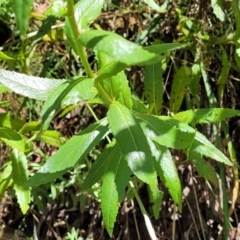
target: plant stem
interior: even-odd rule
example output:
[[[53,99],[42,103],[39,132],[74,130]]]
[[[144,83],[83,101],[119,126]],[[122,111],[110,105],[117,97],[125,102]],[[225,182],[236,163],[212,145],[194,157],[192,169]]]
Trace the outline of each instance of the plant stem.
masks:
[[[81,60],[84,68],[86,72],[88,77],[93,78],[94,76],[89,63],[87,59],[87,56],[83,45],[77,40],[80,33],[78,30],[77,24],[76,20],[74,16],[74,1],[72,0],[67,0],[67,4],[68,14],[67,14],[70,25],[74,38],[74,42],[76,49],[77,53]]]

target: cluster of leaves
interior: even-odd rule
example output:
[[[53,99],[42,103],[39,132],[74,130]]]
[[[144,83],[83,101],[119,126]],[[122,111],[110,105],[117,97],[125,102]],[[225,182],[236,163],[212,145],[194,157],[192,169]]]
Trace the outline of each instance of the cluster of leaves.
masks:
[[[214,169],[204,161],[204,156],[225,164],[232,166],[232,162],[213,144],[193,126],[198,123],[213,123],[223,121],[227,118],[240,115],[240,111],[229,109],[218,108],[198,109],[179,112],[188,86],[197,94],[196,86],[200,82],[195,80],[200,71],[204,71],[202,64],[198,58],[192,68],[185,66],[180,67],[176,72],[171,89],[169,107],[172,116],[162,116],[164,86],[163,74],[166,69],[166,63],[169,59],[169,51],[188,47],[190,43],[174,43],[156,44],[146,47],[139,46],[112,32],[101,30],[90,29],[90,23],[98,17],[104,5],[105,0],[81,0],[73,7],[73,1],[69,0],[65,2],[61,1],[52,1],[53,6],[48,10],[48,14],[66,18],[64,30],[70,46],[81,59],[86,75],[64,80],[55,80],[31,76],[0,69],[0,81],[4,90],[9,89],[26,97],[44,101],[41,113],[41,119],[37,122],[25,122],[13,118],[8,114],[1,114],[0,119],[0,139],[12,148],[12,153],[0,177],[0,191],[2,195],[8,187],[13,185],[23,214],[27,212],[30,201],[31,189],[47,183],[52,182],[74,167],[77,163],[81,163],[94,147],[98,145],[101,140],[108,139],[109,143],[93,164],[81,188],[85,192],[98,182],[102,181],[100,197],[104,223],[110,236],[112,233],[119,206],[125,194],[125,189],[133,175],[149,186],[154,216],[158,218],[161,205],[162,193],[158,188],[157,175],[161,180],[168,189],[173,200],[177,205],[180,212],[182,208],[182,189],[175,162],[169,149],[183,150],[187,158],[196,168],[199,174],[206,179],[217,185],[217,178]],[[55,115],[64,107],[69,106],[68,110],[72,109],[81,101],[87,104],[102,104],[108,108],[107,116],[88,127],[65,142],[64,137],[56,131],[49,129],[50,124]],[[34,174],[29,178],[27,155],[32,149],[32,142],[37,139],[43,141],[59,148],[55,154],[47,159],[46,163]],[[140,100],[132,93],[124,70],[135,65],[144,67],[144,81],[146,101]],[[16,0],[16,6],[15,11],[17,24],[23,39],[27,31],[27,24],[32,1],[28,0],[23,4]],[[94,50],[98,66],[96,73],[92,71],[86,57],[85,48]],[[226,69],[219,78],[219,86],[223,85],[226,74]],[[158,11],[162,10],[152,1],[144,1]],[[111,140],[107,137],[110,133],[114,136]],[[186,20],[182,27],[189,26]],[[5,60],[10,60],[4,56]]]

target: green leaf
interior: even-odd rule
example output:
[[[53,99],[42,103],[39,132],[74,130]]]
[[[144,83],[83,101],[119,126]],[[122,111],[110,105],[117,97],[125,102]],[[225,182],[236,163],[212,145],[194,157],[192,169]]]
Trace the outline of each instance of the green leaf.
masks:
[[[94,80],[89,78],[81,77],[80,79],[65,82],[57,87],[49,93],[49,95],[43,106],[41,114],[42,118],[43,125],[43,129],[45,130],[49,127],[50,121],[51,121],[53,117],[55,112],[62,108],[64,106],[68,105],[75,104],[82,100],[88,100],[93,98],[96,94],[97,93],[93,90]]]
[[[191,69],[185,66],[183,66],[179,68],[174,77],[174,79],[172,85],[170,96],[170,104],[169,102],[171,112],[176,113],[180,108],[182,104],[185,94],[187,86],[191,83]]]
[[[154,10],[157,11],[162,12],[162,10],[158,4],[156,4],[154,0],[144,0],[145,3]]]
[[[104,0],[94,1],[96,0],[80,0],[75,6],[75,11],[74,13],[79,33],[81,33],[81,34],[88,29],[91,22],[95,20],[98,17],[105,2]],[[70,45],[77,54],[76,44],[79,44],[71,28],[68,17],[67,16],[65,23],[65,32],[66,34]]]
[[[206,109],[197,109],[180,112],[174,115],[173,118],[179,121],[191,124],[202,123],[213,123],[220,122],[228,118],[230,118],[236,116],[240,116],[240,111],[238,110],[233,109],[213,108],[210,108]]]
[[[87,29],[88,29],[90,24],[98,17],[101,12],[103,6],[105,2],[104,0],[97,0],[99,1],[91,0],[80,0],[75,6],[75,17],[78,27],[79,32],[81,33]]]
[[[101,87],[108,96],[108,99],[116,100],[130,109],[132,108],[131,91],[129,87],[129,83],[124,72],[122,71],[117,74],[108,78],[97,78],[96,80],[99,84],[100,82]],[[104,67],[110,63],[115,62],[112,58],[107,55],[106,54],[97,52],[97,57],[100,68]],[[103,100],[106,96],[102,96]]]
[[[24,215],[26,213],[29,207],[30,199],[30,191],[28,188],[24,188],[22,187],[24,182],[26,182],[28,175],[28,168],[27,170],[28,164],[27,157],[22,153],[15,149],[12,152],[11,158],[12,162],[12,176],[14,183],[14,189],[16,193],[18,201],[19,204],[22,212]]]
[[[48,18],[42,22],[42,24],[39,28],[37,34],[33,37],[33,41],[34,41],[41,38],[50,31],[52,26],[55,25],[57,18],[53,16],[48,16],[50,17],[46,17]],[[47,12],[49,10],[48,8]]]
[[[12,118],[14,117],[9,114],[11,113],[2,113],[4,114],[0,114],[0,126],[3,127],[9,128],[13,129],[17,131],[22,128],[22,127],[25,123],[25,122],[19,119],[15,118]]]
[[[218,185],[218,181],[216,173],[216,171],[210,164],[210,163],[204,161],[204,160],[201,156],[201,155],[195,152],[191,152],[190,154],[189,152],[189,158],[193,160],[194,160],[194,164],[199,175],[203,177],[205,179],[209,181],[215,185],[216,186]]]
[[[31,15],[31,11],[33,0],[26,0],[22,1],[17,0],[13,0],[13,9],[15,14],[17,26],[20,31],[21,36],[22,35],[25,35],[27,32],[28,25],[29,19]]]
[[[17,73],[12,71],[8,71],[3,69],[0,69],[0,82],[7,87],[16,93],[20,94],[27,97],[39,100],[45,100],[47,97],[50,91],[51,91],[61,84],[65,82],[67,80],[55,80],[44,78],[30,76],[23,74]]]
[[[200,154],[200,155],[204,155],[211,158],[215,160],[231,166],[233,165],[229,159],[218,149],[202,134],[200,132],[196,131],[195,137],[190,149],[187,151],[194,151]],[[157,118],[165,119],[167,119],[169,124],[170,124],[174,127],[176,127],[176,126],[183,131],[195,131],[193,128],[186,124],[172,118],[168,117],[163,117],[162,116]]]
[[[182,188],[181,183],[176,166],[169,150],[164,146],[158,145],[157,143],[154,157],[155,155],[156,160],[154,165],[157,172],[157,173],[166,187],[167,187],[172,198],[175,203],[178,204],[179,210],[181,213],[182,209]]]
[[[228,59],[228,56],[226,51],[222,45],[220,45],[220,47],[222,51],[222,59],[221,57],[222,66],[221,71],[219,77],[217,81],[218,87],[218,95],[221,100],[223,98],[223,94],[224,88],[227,82],[228,82],[229,73],[230,67],[231,69],[231,64]]]
[[[39,138],[41,141],[56,147],[60,147],[65,141],[65,139],[61,133],[57,131],[51,130],[47,130],[42,133],[44,134],[41,134]],[[38,132],[35,133],[38,134]]]
[[[106,54],[115,59],[115,61],[120,62],[129,66],[132,65],[137,65],[141,66],[144,65],[151,64],[161,61],[162,57],[144,50],[142,47],[135,44],[112,32],[105,31],[101,30],[90,30],[83,33],[79,36],[79,39],[82,44],[88,48],[92,48],[97,51],[102,52]]]
[[[17,197],[17,200],[19,204],[21,210],[23,214],[27,214],[25,213],[27,212],[29,208],[29,204],[31,200],[31,198],[30,193],[31,193],[29,189],[23,188],[22,187],[15,184],[14,187],[15,192]]]
[[[18,133],[11,129],[4,128],[0,128],[0,139],[8,145],[19,150],[19,151],[24,152],[25,148],[25,142],[22,135],[18,134]]]
[[[162,78],[163,70],[161,64],[161,62],[158,62],[158,63],[151,65],[145,67],[145,71],[144,80],[146,99],[149,105],[150,113],[157,115],[159,115],[162,107],[163,95],[163,76]]]
[[[108,162],[111,161],[114,156],[115,152],[117,148],[114,148],[116,143],[114,140],[113,142],[109,144],[97,158],[92,165],[88,174],[82,186],[81,187],[82,191],[88,190],[89,189],[96,183],[100,180],[104,173],[108,165]]]
[[[144,47],[144,49],[148,51],[153,53],[157,53],[159,54],[169,52],[169,51],[178,49],[186,47],[190,45],[189,43],[162,43],[160,44],[155,44],[148,46]]]
[[[139,124],[129,109],[119,103],[114,101],[110,106],[108,113],[108,120],[110,128],[116,139],[118,143],[123,154],[124,154],[129,166],[134,174],[141,180],[146,183],[150,185],[155,184],[156,178],[155,172],[153,166],[152,155],[146,138]]]
[[[106,167],[105,172],[103,176],[103,183],[101,189],[101,206],[103,214],[103,218],[104,224],[110,236],[112,236],[113,227],[116,220],[117,213],[125,192],[125,188],[127,185],[130,178],[131,172],[130,168],[128,167],[127,162],[124,158],[118,145],[115,145],[112,150],[111,154],[111,158],[108,158]]]
[[[34,131],[37,131],[41,129],[41,123],[37,121],[33,121],[29,122],[23,125],[21,129],[20,128],[19,133],[23,134]]]
[[[3,60],[12,60],[14,59],[10,57],[1,51],[0,52],[0,59]]]
[[[51,4],[51,5],[44,13],[48,15],[52,15],[58,17],[62,17],[66,15],[67,13],[66,1],[62,0],[50,0]]]
[[[37,186],[49,182],[53,181],[71,168],[79,161],[83,160],[88,153],[90,152],[93,147],[97,145],[100,140],[104,137],[108,130],[107,119],[103,119],[100,121],[92,125],[85,129],[80,133],[74,136],[63,145],[59,149],[56,154],[50,157],[47,161],[34,176],[29,179],[24,185],[24,186],[28,187],[33,186]]]
[[[223,22],[225,19],[225,15],[222,9],[223,9],[222,2],[221,0],[211,0],[211,5],[213,9],[213,11],[215,15],[219,20]]]
[[[152,115],[144,114],[136,114],[136,117],[145,123],[145,128],[149,129],[148,130],[148,136],[152,138],[151,139],[164,146],[169,147],[176,149],[182,149],[190,147],[192,143],[195,136],[195,130],[193,129],[188,129],[186,130],[178,127],[178,126],[170,124],[168,120],[163,120],[156,117]]]
[[[0,179],[0,198],[1,200],[5,193],[6,189],[11,186],[13,181],[12,180],[12,166],[11,161],[8,161],[5,166],[3,170],[2,172],[1,170]]]

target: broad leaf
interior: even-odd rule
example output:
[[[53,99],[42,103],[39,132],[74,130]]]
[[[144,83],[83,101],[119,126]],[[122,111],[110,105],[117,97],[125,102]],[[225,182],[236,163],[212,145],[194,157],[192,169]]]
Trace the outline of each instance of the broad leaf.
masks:
[[[152,138],[151,139],[164,146],[173,148],[178,149],[182,149],[190,147],[192,143],[195,136],[195,130],[193,129],[187,129],[189,130],[182,129],[177,126],[173,126],[166,121],[158,118],[152,115],[144,114],[136,114],[137,118],[146,123],[146,126],[145,126],[148,130],[148,136]]]
[[[22,35],[25,35],[27,32],[27,30],[29,19],[31,15],[31,9],[33,1],[34,0],[26,0],[22,1],[17,0],[13,0],[13,9],[15,14],[17,26],[20,31],[21,36]]]
[[[154,0],[144,0],[145,3],[154,10],[161,12],[162,10],[158,4],[156,4]]]
[[[201,109],[189,110],[182,112],[180,112],[174,115],[173,118],[178,120],[182,122],[194,124],[199,123],[213,123],[220,122],[228,118],[230,118],[236,116],[240,116],[240,111],[238,110],[233,109],[213,108],[209,108],[207,109]]]
[[[97,145],[107,132],[108,131],[107,120],[103,118],[101,121],[92,125],[85,129],[80,133],[74,136],[63,145],[59,149],[56,154],[50,157],[47,161],[34,176],[29,179],[23,186],[37,186],[49,182],[53,181],[71,168],[79,161],[83,160],[88,153],[90,152],[93,147]]]
[[[115,61],[120,62],[129,66],[134,65],[143,65],[152,64],[161,61],[162,57],[144,50],[141,46],[139,46],[112,32],[105,31],[101,30],[90,30],[83,33],[79,36],[79,39],[82,44],[88,48],[92,48],[97,51],[102,52],[106,54],[115,59]]]
[[[15,148],[22,152],[24,152],[25,148],[25,142],[23,136],[11,129],[4,128],[0,128],[0,140],[1,140],[13,148]]]
[[[55,89],[58,86],[66,81],[67,80],[55,80],[44,78],[29,76],[27,75],[1,69],[0,70],[0,82],[7,87],[16,93],[20,94],[27,97],[39,100],[46,100],[47,97],[51,90]]]
[[[115,101],[110,105],[108,113],[108,120],[110,128],[115,137],[118,143],[123,154],[124,154],[129,166],[134,174],[141,180],[146,183],[151,184],[155,184],[156,180],[155,170],[154,172],[152,157],[149,145],[145,136],[139,124],[129,109],[119,103]]]
[[[182,104],[186,91],[187,86],[191,83],[191,69],[185,66],[183,66],[179,68],[179,69],[176,73],[172,84],[170,96],[170,104],[169,102],[170,110],[171,112],[176,113],[180,108]]]
[[[159,115],[162,107],[163,95],[163,76],[162,78],[163,70],[161,64],[161,62],[158,62],[158,63],[151,65],[145,67],[145,71],[144,80],[146,99],[149,106],[149,112],[156,115]]]
[[[24,182],[26,182],[28,175],[28,168],[27,170],[28,164],[27,157],[22,153],[17,151],[15,148],[12,153],[11,159],[12,161],[12,176],[14,183],[14,189],[16,193],[18,201],[19,204],[22,212],[24,215],[26,213],[29,207],[30,199],[30,190],[27,188],[23,188],[22,186]]]
[[[118,145],[115,145],[111,153],[111,158],[107,158],[107,165],[103,177],[103,182],[101,190],[101,206],[103,214],[103,218],[104,224],[110,236],[112,236],[112,232],[120,204],[123,198],[125,192],[125,188],[127,185],[130,178],[131,172],[130,168],[128,167],[127,162],[124,158]]]
[[[64,106],[68,105],[75,104],[82,100],[88,100],[93,98],[96,94],[97,93],[93,91],[94,80],[92,79],[81,77],[80,79],[65,82],[54,89],[49,95],[46,101],[45,102],[41,113],[43,125],[43,129],[46,130],[49,126],[50,122],[52,119],[54,115],[55,111],[57,111],[63,107]]]

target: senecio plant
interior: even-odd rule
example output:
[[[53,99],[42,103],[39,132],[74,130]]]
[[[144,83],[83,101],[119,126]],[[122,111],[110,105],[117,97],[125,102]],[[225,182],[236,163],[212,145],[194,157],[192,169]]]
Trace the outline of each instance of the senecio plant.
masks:
[[[204,161],[204,156],[225,164],[232,167],[232,162],[202,134],[195,128],[193,124],[210,123],[215,123],[240,114],[237,110],[220,108],[198,109],[179,112],[187,87],[191,81],[191,69],[186,66],[181,67],[176,74],[172,87],[169,103],[170,116],[161,116],[164,89],[163,84],[163,75],[168,58],[169,51],[187,46],[187,43],[156,44],[144,47],[138,45],[113,32],[90,28],[90,23],[97,18],[105,4],[105,0],[81,0],[74,5],[73,0],[68,0],[52,10],[60,12],[65,18],[65,24],[64,29],[68,43],[80,59],[85,71],[84,76],[74,76],[70,79],[59,80],[36,77],[0,69],[0,81],[2,85],[13,91],[26,97],[44,101],[39,122],[13,122],[8,114],[1,114],[0,139],[12,148],[10,160],[5,166],[1,178],[1,194],[10,186],[14,187],[22,212],[26,213],[30,204],[31,189],[55,180],[71,169],[80,162],[104,139],[109,142],[105,148],[93,163],[85,180],[80,189],[86,191],[101,180],[101,206],[105,227],[111,237],[120,204],[124,197],[126,186],[134,189],[132,177],[148,185],[154,217],[158,219],[163,195],[158,186],[158,177],[167,188],[179,211],[182,211],[182,189],[175,161],[171,154],[170,149],[182,150],[185,154],[186,160],[195,167],[199,174],[217,185],[217,178],[213,167]],[[30,175],[28,168],[27,154],[32,148],[32,141],[39,140],[46,141],[44,137],[51,133],[49,126],[56,113],[67,106],[76,106],[80,101],[86,104],[102,104],[108,108],[107,115],[73,136],[59,147],[58,151],[46,161],[38,171]],[[144,67],[144,91],[145,99],[141,100],[131,92],[124,70],[135,65]],[[19,1],[15,0],[16,22],[23,40],[27,29],[28,15],[20,14],[29,12],[31,1]],[[93,49],[97,63],[97,70],[92,70],[87,58],[86,49]]]

